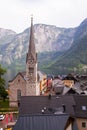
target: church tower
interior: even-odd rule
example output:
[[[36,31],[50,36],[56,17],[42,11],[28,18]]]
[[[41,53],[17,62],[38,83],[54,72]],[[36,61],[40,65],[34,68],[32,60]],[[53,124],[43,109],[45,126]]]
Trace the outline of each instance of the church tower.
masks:
[[[26,96],[37,95],[39,95],[39,87],[37,81],[37,56],[35,47],[34,38],[33,23],[33,17],[31,17],[31,21],[30,36],[29,45],[28,52],[26,58]]]

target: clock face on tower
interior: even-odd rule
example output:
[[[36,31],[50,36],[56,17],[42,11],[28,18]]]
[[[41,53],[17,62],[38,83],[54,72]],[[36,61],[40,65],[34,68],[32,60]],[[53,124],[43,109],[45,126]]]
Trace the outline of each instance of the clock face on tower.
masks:
[[[34,62],[31,58],[28,62],[28,65],[30,65],[34,64]]]

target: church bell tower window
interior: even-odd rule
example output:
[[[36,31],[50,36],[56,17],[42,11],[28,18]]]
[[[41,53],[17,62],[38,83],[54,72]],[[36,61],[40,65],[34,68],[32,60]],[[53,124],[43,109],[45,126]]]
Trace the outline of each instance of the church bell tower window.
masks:
[[[29,67],[29,72],[31,75],[34,71],[34,68],[33,67]]]

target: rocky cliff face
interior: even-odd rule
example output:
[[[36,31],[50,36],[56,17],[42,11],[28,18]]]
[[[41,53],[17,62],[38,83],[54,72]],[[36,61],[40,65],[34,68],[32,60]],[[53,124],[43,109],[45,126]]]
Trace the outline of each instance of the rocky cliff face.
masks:
[[[41,24],[36,24],[38,25],[34,25],[34,33],[35,37],[36,51],[39,52],[47,52],[60,51],[64,51],[70,48],[73,42],[73,38],[76,31],[76,29],[68,28],[70,29],[55,27],[57,26],[53,26]],[[0,63],[6,64],[10,64],[15,61],[13,60],[19,59],[26,55],[27,50],[29,42],[29,33],[30,27],[23,32],[19,34],[17,34],[14,32],[10,30],[0,29]]]
[[[0,45],[2,45],[10,42],[16,34],[17,33],[11,30],[0,28]]]
[[[35,40],[36,50],[39,54],[38,58],[40,69],[47,73],[47,72],[51,74],[56,73],[61,73],[63,74],[68,72],[69,73],[74,71],[77,72],[79,71],[81,74],[83,66],[87,66],[87,52],[86,48],[87,44],[87,19],[85,19],[78,27],[74,28],[59,28],[59,27],[42,24],[38,24],[34,25],[34,30]],[[0,64],[3,64],[7,69],[8,70],[6,78],[8,80],[12,79],[17,73],[18,71],[22,71],[25,70],[26,56],[27,51],[28,47],[29,41],[30,28],[29,28],[20,33],[21,34],[17,34],[13,31],[5,29],[0,29]]]
[[[60,57],[56,57],[56,59],[54,63],[52,61],[51,64],[48,65],[48,66],[49,67],[45,66],[45,71],[46,73],[49,69],[50,73],[54,73],[52,72],[57,73],[55,72],[62,74],[72,73],[87,74],[87,19],[85,19],[76,29],[76,31],[74,37],[72,47],[71,45],[70,49],[67,50],[69,51],[64,52]],[[51,71],[52,69],[53,71],[53,72]]]

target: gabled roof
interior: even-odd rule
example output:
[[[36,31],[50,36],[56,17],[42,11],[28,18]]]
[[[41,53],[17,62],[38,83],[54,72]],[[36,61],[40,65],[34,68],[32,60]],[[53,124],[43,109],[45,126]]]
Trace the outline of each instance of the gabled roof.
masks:
[[[76,77],[80,80],[87,80],[87,75],[79,75]]]
[[[87,118],[87,96],[85,95],[69,95],[55,96],[57,95],[53,96],[49,95],[50,96],[22,96],[21,99],[19,113],[20,116],[25,115],[32,115],[37,114],[35,115],[42,114],[42,111],[44,111],[44,115],[47,114],[51,114],[58,113],[56,114],[60,113],[60,109],[61,110],[61,114],[67,113],[67,114],[77,117],[83,118]]]
[[[81,94],[82,91],[79,89],[75,87],[70,88],[65,86],[63,91],[63,95],[68,94]]]
[[[25,76],[26,72],[19,72],[13,79],[8,82],[13,82],[16,78],[18,75],[22,76],[22,77],[25,81]]]
[[[69,116],[64,114],[62,115],[29,115],[19,116],[18,120],[16,124],[13,128],[13,130],[64,130],[68,121],[69,117]]]
[[[17,75],[11,80],[8,82],[13,82],[16,78],[18,75],[22,76],[22,77],[26,82],[26,72],[25,71],[17,73]],[[38,80],[42,79],[40,80],[44,79],[40,76],[44,76],[43,75],[43,73],[39,71],[37,72]],[[41,74],[42,74],[42,75],[41,75]]]
[[[57,86],[59,87],[54,87],[54,92],[57,94],[62,94],[63,92],[64,86]]]
[[[68,94],[68,91],[72,88],[70,88],[66,86],[65,86],[63,90],[63,94],[64,96],[67,92]]]
[[[54,114],[52,113],[58,112],[58,108],[61,107],[63,107],[63,105],[65,106],[65,110],[62,112],[67,113],[73,115],[74,115],[73,105],[75,105],[75,103],[73,97],[74,96],[67,96],[69,95],[63,96],[65,95],[61,96],[56,96],[56,95],[54,96],[22,96],[21,99],[19,113],[19,115],[34,114],[41,114],[42,112],[42,110],[44,110],[44,114]]]
[[[78,81],[78,80],[74,75],[70,74],[66,76],[62,79],[65,80],[71,80]]]

